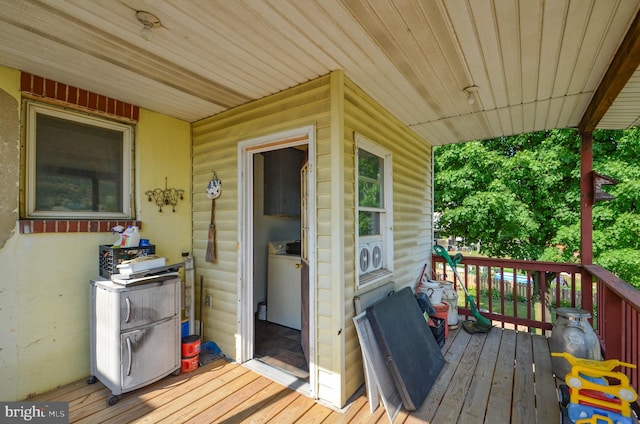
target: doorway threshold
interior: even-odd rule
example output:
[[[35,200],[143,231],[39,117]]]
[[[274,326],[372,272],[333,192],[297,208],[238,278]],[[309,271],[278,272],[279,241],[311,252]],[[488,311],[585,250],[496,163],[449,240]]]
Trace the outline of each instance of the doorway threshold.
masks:
[[[252,359],[242,364],[247,368],[291,389],[306,396],[310,396],[310,386],[308,380],[301,379],[286,371],[268,364],[258,359]]]

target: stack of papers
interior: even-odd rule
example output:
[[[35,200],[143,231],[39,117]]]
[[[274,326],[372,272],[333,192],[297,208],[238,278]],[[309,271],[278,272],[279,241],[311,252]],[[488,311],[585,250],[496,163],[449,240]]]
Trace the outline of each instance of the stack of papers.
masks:
[[[170,271],[156,274],[152,274],[144,276],[137,277],[138,274],[131,274],[127,275],[117,274],[113,274],[111,277],[111,281],[114,283],[125,286],[131,286],[162,281],[171,278],[178,277],[178,271]],[[133,279],[129,277],[134,276]]]
[[[125,261],[118,265],[117,266],[119,273],[126,275],[142,271],[163,267],[166,265],[166,258],[151,255],[149,256],[143,256],[127,261]]]

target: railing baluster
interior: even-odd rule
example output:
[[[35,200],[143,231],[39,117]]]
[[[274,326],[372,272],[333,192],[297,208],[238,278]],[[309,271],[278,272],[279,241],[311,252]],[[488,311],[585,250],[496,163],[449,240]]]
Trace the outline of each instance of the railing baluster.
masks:
[[[571,307],[575,308],[576,306],[576,274],[572,272],[571,277]]]
[[[555,305],[554,302],[550,302],[550,306],[558,308],[561,304],[561,293],[564,289],[564,287],[562,287],[562,281],[564,281],[561,277],[561,273],[557,273],[556,276],[556,288]],[[550,320],[552,320],[551,318],[550,316]]]
[[[487,267],[487,282],[488,304],[488,310],[493,313],[492,302],[493,304],[492,299],[493,294],[492,289],[492,269],[491,267]],[[478,279],[478,274],[476,274],[476,275]],[[479,305],[479,300],[478,303]]]
[[[528,294],[526,295],[527,301],[527,319],[531,319],[531,305],[534,301],[532,296],[531,295],[531,281],[529,277],[529,271],[527,271],[527,285],[525,288],[525,292]],[[528,331],[531,331],[531,327],[527,327]]]
[[[500,310],[501,315],[505,315],[505,304],[504,300],[505,294],[504,288],[505,284],[504,279],[504,268],[500,267],[500,279],[501,307],[501,312]],[[502,329],[506,326],[503,320],[501,324]]]
[[[513,310],[514,318],[518,319],[518,311],[517,304],[518,292],[517,285],[516,270],[515,265],[512,271],[512,284],[513,300],[512,298]]]
[[[541,322],[547,322],[546,309],[547,309],[546,296],[546,274],[540,271],[537,271],[537,275],[541,285],[540,292],[540,298],[539,300],[541,312]]]

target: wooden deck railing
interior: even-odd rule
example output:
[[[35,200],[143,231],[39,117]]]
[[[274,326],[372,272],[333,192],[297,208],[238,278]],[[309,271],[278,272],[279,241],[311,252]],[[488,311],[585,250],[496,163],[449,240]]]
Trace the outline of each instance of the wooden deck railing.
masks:
[[[555,321],[555,308],[560,307],[576,307],[588,310],[592,309],[592,285],[582,285],[581,269],[577,264],[543,262],[464,256],[458,268],[458,274],[463,284],[475,298],[475,302],[486,317],[498,322],[503,328],[507,324],[517,325],[520,330],[535,331],[534,329],[551,330]],[[432,255],[432,279],[453,281],[458,289],[460,283],[449,266],[440,256]],[[462,296],[459,302],[459,310],[462,315],[471,315]]]
[[[584,265],[464,256],[457,270],[461,281],[470,292],[483,315],[504,327],[510,324],[522,331],[545,332],[552,329],[556,318],[555,311],[557,307],[573,307],[592,312],[592,324],[600,342],[605,359],[617,359],[640,366],[640,291],[598,265]],[[460,283],[449,266],[440,256],[432,255],[432,279],[453,281],[458,289]],[[633,387],[638,388],[640,383],[640,368],[623,370],[629,377]],[[466,300],[461,296],[458,303],[460,315],[471,316]]]
[[[640,366],[640,291],[598,265],[583,265],[584,269],[595,278],[597,294],[597,315],[595,328],[606,358],[617,359]],[[633,387],[638,388],[640,373],[638,369],[627,369],[625,371],[631,381]]]

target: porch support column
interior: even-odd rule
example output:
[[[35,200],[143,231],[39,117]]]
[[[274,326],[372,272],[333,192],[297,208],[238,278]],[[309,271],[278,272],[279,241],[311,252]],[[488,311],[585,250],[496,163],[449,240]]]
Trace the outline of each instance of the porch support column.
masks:
[[[592,140],[593,142],[592,132],[581,132],[581,170],[580,189],[581,193],[580,202],[581,221],[580,225],[581,239],[580,254],[581,264],[592,264],[593,257],[592,234],[592,215],[593,195],[592,172],[593,161]],[[592,313],[593,307],[592,284],[584,284],[592,281],[592,277],[587,271],[582,270],[581,274],[582,288],[582,304],[581,308]]]

